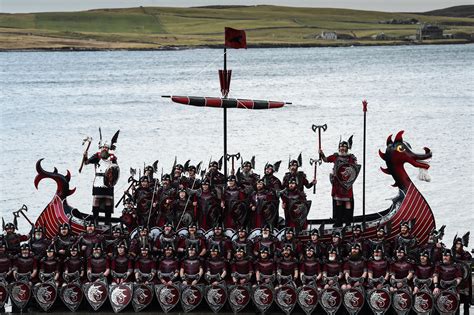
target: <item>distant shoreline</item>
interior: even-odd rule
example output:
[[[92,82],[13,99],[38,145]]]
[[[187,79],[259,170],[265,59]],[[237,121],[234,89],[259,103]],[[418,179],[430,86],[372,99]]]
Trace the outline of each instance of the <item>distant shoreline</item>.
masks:
[[[363,42],[348,42],[321,44],[308,43],[300,44],[255,44],[249,44],[247,49],[260,49],[283,48],[306,48],[349,47],[370,47],[393,46],[443,45],[458,45],[473,44],[474,41],[460,40],[451,41],[441,40],[435,40],[437,41],[413,42],[391,42],[385,41]],[[33,48],[29,48],[15,49],[17,48],[6,49],[0,48],[0,52],[56,52],[63,51],[61,52],[102,51],[177,51],[197,49],[222,49],[223,45],[191,45],[189,46],[167,46],[152,48],[107,48],[85,47],[55,47]]]

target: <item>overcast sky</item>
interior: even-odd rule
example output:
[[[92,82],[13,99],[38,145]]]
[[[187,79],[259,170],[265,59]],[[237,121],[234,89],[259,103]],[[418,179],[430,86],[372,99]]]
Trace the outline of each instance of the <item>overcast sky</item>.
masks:
[[[233,5],[238,4],[245,5],[266,4],[307,7],[321,7],[344,8],[367,10],[389,11],[398,12],[420,12],[448,7],[457,5],[470,4],[474,4],[474,0],[219,0],[221,1],[213,0],[0,0],[0,12],[7,13],[45,12],[52,11],[72,11],[85,10],[99,8],[117,8],[143,6],[161,6],[184,7],[210,5]]]

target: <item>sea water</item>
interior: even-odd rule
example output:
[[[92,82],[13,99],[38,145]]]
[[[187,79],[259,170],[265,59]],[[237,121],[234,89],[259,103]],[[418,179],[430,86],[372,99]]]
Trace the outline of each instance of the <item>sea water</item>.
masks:
[[[354,134],[353,152],[362,164],[363,140],[363,116],[361,100],[368,99],[367,128],[366,210],[371,213],[386,209],[398,190],[391,186],[393,179],[379,170],[385,164],[378,155],[378,149],[384,150],[387,136],[405,130],[404,138],[416,152],[423,153],[423,146],[429,147],[433,153],[430,171],[432,182],[422,182],[417,179],[418,170],[407,163],[406,170],[433,209],[438,227],[446,223],[446,242],[450,243],[455,234],[472,230],[474,195],[473,107],[474,103],[473,45],[421,46],[253,49],[228,51],[228,68],[233,70],[230,97],[277,100],[293,103],[280,109],[258,111],[238,109],[228,110],[228,154],[240,153],[244,160],[256,157],[256,172],[262,174],[265,163],[283,160],[280,170],[276,175],[282,178],[287,168],[288,159],[303,154],[303,169],[311,180],[314,174],[308,159],[317,157],[317,134],[311,130],[312,124],[327,124],[328,128],[322,135],[322,148],[327,155],[336,151],[340,137],[345,140]],[[175,156],[180,164],[189,159],[195,164],[219,159],[223,152],[223,113],[221,109],[192,107],[175,104],[161,95],[221,96],[217,70],[223,67],[223,51],[219,49],[193,49],[176,51],[32,52],[0,53],[0,158],[0,214],[7,222],[13,219],[11,212],[26,204],[28,208],[27,216],[34,221],[51,199],[56,187],[53,181],[42,181],[37,191],[33,184],[36,160],[44,157],[43,167],[51,172],[55,166],[62,173],[71,170],[71,186],[78,189],[68,200],[71,205],[86,213],[90,213],[92,184],[95,169],[90,165],[78,174],[83,152],[82,140],[89,135],[94,138],[88,155],[96,152],[99,139],[99,126],[107,143],[116,131],[120,129],[116,153],[122,173],[116,188],[116,202],[127,185],[130,167],[143,170],[143,166],[159,159],[158,174],[170,172]],[[328,218],[332,214],[329,175],[333,165],[324,163],[318,170],[317,194],[305,191],[313,202],[309,218]],[[362,175],[354,185],[356,215],[362,213]],[[30,225],[21,217],[18,221],[21,232],[27,233]],[[123,207],[119,207],[114,214],[119,215]]]

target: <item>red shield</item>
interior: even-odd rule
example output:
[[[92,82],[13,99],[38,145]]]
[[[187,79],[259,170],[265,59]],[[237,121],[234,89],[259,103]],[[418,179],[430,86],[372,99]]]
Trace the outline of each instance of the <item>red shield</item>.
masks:
[[[303,310],[307,315],[310,315],[317,306],[318,302],[318,293],[316,288],[312,286],[302,286],[298,291],[298,303]]]
[[[183,288],[181,296],[181,304],[185,312],[188,312],[192,310],[198,306],[201,302],[203,297],[200,287],[192,285],[191,286],[187,286]]]
[[[6,284],[4,282],[0,282],[0,308],[3,308],[4,305],[8,299],[8,290]]]
[[[121,284],[117,285],[111,285],[109,292],[109,300],[112,307],[115,313],[117,313],[124,309],[131,302],[133,295],[132,288],[132,284]]]
[[[369,292],[367,296],[369,305],[374,312],[374,313],[378,313],[382,314],[386,312],[389,308],[391,304],[391,296],[388,290],[386,289],[374,289]]]
[[[57,289],[55,285],[48,283],[40,283],[35,286],[34,287],[33,294],[37,302],[44,311],[47,312],[53,304],[55,301],[57,297]]]
[[[345,291],[343,295],[343,302],[345,307],[350,314],[356,314],[360,311],[363,306],[365,301],[365,296],[362,288],[356,287],[355,287]]]
[[[297,300],[297,293],[295,287],[289,285],[285,285],[276,290],[276,302],[278,306],[282,309],[285,314],[289,315],[292,311],[296,304]]]
[[[135,284],[132,302],[133,307],[135,311],[135,312],[139,312],[145,308],[150,304],[153,299],[153,290],[151,286],[143,284]]]
[[[180,291],[178,286],[174,284],[170,285],[161,285],[155,286],[155,291],[160,305],[164,312],[166,313],[174,307],[175,307],[180,300]]]
[[[84,284],[84,292],[87,300],[91,306],[95,311],[99,309],[104,303],[106,300],[108,296],[108,290],[107,286],[104,282],[98,281],[94,282],[91,282]]]
[[[10,297],[13,303],[21,310],[26,306],[31,297],[31,287],[27,283],[18,281],[20,282],[15,282],[9,286],[10,292]]]
[[[252,298],[254,302],[254,303],[260,312],[263,313],[272,305],[274,298],[274,294],[273,290],[270,286],[261,284],[263,285],[256,286],[252,294]]]
[[[118,165],[116,164],[111,164],[107,169],[104,174],[104,185],[110,188],[115,186],[118,181],[120,174],[120,169]]]
[[[329,287],[331,288],[324,289],[321,293],[320,302],[324,310],[329,314],[335,314],[339,308],[342,302],[342,295],[340,291],[338,289]]]
[[[84,295],[80,285],[77,283],[69,283],[69,284],[63,287],[62,288],[60,292],[60,297],[64,304],[73,312],[75,312],[81,303]]]
[[[410,293],[407,289],[400,289],[393,293],[392,300],[393,298],[392,305],[393,307],[398,314],[402,314],[406,313],[411,309],[412,305],[412,297]]]
[[[437,309],[440,313],[454,313],[457,309],[459,306],[459,295],[456,293],[449,290],[447,290],[442,292],[437,296],[435,301],[435,305]]]
[[[227,300],[227,293],[226,289],[224,285],[215,285],[211,286],[207,286],[205,292],[205,298],[209,306],[214,313],[216,313],[223,307]]]
[[[234,286],[230,288],[229,295],[229,303],[234,313],[236,313],[245,308],[249,302],[251,298],[250,292],[248,287],[247,286],[243,286],[237,285],[239,286]]]
[[[357,164],[346,163],[342,163],[337,165],[335,173],[335,176],[340,184],[347,190],[352,187],[353,184],[358,176],[359,173],[361,168],[361,165]]]
[[[434,305],[434,301],[433,297],[429,291],[427,290],[423,290],[425,291],[420,291],[415,294],[414,297],[414,302],[413,309],[418,313],[431,313],[432,310]]]

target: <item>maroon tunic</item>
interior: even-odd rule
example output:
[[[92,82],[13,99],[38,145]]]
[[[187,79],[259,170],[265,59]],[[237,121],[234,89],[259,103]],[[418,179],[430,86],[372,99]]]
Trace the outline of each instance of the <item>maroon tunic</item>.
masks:
[[[23,274],[30,272],[34,272],[32,271],[37,268],[37,261],[33,256],[23,257],[19,256],[13,263],[13,267],[16,268],[18,273]]]
[[[332,189],[331,195],[334,200],[345,201],[350,201],[353,197],[353,191],[352,186],[347,190],[338,180],[335,176],[335,172],[337,171],[336,166],[344,164],[357,164],[357,159],[353,154],[341,155],[337,154],[339,153],[335,153],[327,157],[327,162],[334,163],[333,173],[331,177]]]
[[[330,277],[339,276],[339,274],[343,271],[342,269],[342,265],[338,262],[333,262],[327,261],[323,266],[323,272],[326,272],[326,277]]]
[[[386,274],[389,268],[389,264],[387,260],[383,259],[378,261],[374,260],[370,260],[368,263],[368,272],[372,273],[373,278],[385,277]]]
[[[409,274],[409,273],[414,271],[413,265],[405,260],[400,260],[402,261],[396,261],[391,264],[389,268],[395,279],[399,279],[398,280],[406,278]]]
[[[80,272],[79,273],[83,270],[83,261],[82,257],[69,257],[65,259],[64,264],[64,271],[70,273]]]
[[[156,270],[156,264],[154,260],[152,258],[148,257],[143,257],[141,256],[136,260],[135,265],[135,269],[143,274],[150,274],[151,272]]]
[[[109,260],[104,256],[102,256],[98,258],[93,257],[89,257],[87,264],[87,268],[91,270],[91,272],[95,274],[99,274],[105,272],[109,267]]]
[[[252,263],[249,259],[245,258],[241,258],[243,259],[234,259],[231,264],[231,267],[232,273],[236,273],[240,275],[246,275],[252,272],[253,272],[253,268]]]
[[[305,258],[300,264],[300,270],[302,274],[303,272],[305,276],[312,277],[316,277],[320,272],[320,265],[318,261],[314,258],[313,259]]]
[[[201,266],[201,264],[200,260],[196,257],[188,257],[187,259],[183,260],[181,264],[181,268],[183,268],[184,272],[184,274],[188,277],[193,278],[193,279],[197,277]]]
[[[55,272],[59,272],[59,263],[57,259],[53,258],[51,259],[47,258],[43,258],[40,263],[40,271],[46,274],[49,274]]]
[[[178,260],[174,257],[165,257],[159,261],[158,267],[158,271],[160,274],[162,279],[166,281],[172,281],[174,278],[175,273],[177,272],[179,268],[179,264]]]
[[[344,267],[343,270],[345,271],[349,271],[349,276],[353,278],[358,278],[362,277],[363,273],[367,270],[366,263],[363,259],[353,260],[350,259],[344,263]]]
[[[111,263],[111,270],[118,274],[124,274],[128,272],[130,270],[132,270],[132,262],[130,258],[126,255],[121,256],[119,255],[112,258]]]
[[[415,274],[418,279],[423,279],[421,280],[432,278],[434,271],[434,266],[430,264],[424,265],[419,264],[415,266]]]

